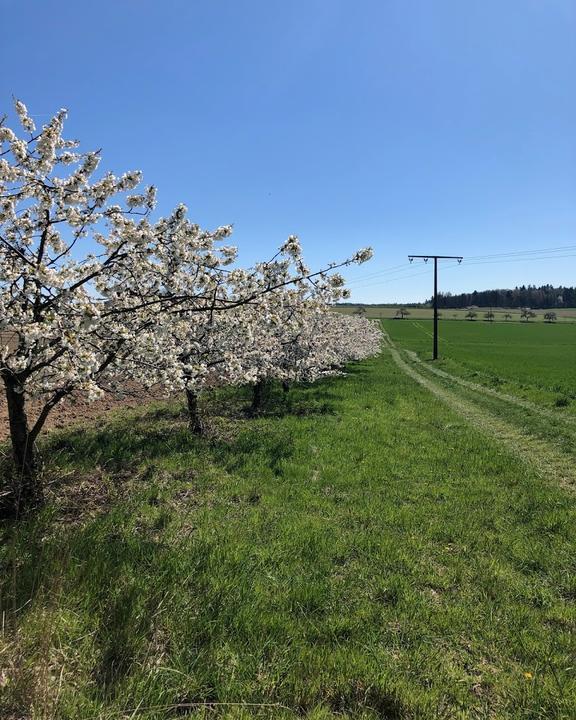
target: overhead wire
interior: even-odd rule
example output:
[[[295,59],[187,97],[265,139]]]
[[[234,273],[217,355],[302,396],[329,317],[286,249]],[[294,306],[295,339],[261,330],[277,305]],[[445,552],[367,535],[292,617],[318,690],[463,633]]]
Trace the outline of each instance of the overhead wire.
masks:
[[[394,274],[400,271],[406,271],[411,265],[407,262],[400,265],[378,271],[373,272],[368,274],[355,277],[350,279],[350,283],[361,282],[365,280],[390,274]]]
[[[372,287],[380,285],[387,283],[388,284],[418,276],[429,275],[429,270],[425,270],[409,274],[397,276],[375,282],[363,284],[361,287],[351,288],[357,290],[361,289],[365,287]],[[347,283],[347,288],[349,285]]]
[[[552,252],[558,252],[566,250],[576,250],[576,245],[568,245],[564,246],[558,246],[550,248],[535,249],[529,250],[512,251],[504,253],[498,253],[474,256],[466,256],[465,259],[472,260],[507,257],[514,256],[533,255]]]
[[[472,256],[464,256],[462,263],[446,263],[442,268],[447,269],[458,267],[500,263],[508,263],[576,257],[576,253],[561,253],[568,250],[576,250],[576,244],[536,250],[528,250]],[[405,274],[406,271],[412,264],[405,264],[369,274],[365,276],[352,278],[346,285],[353,287],[360,284],[364,287],[372,287],[386,283],[390,283],[429,273],[429,271]],[[372,280],[385,275],[382,280],[366,283],[366,280]],[[542,253],[556,253],[551,255],[546,255]]]

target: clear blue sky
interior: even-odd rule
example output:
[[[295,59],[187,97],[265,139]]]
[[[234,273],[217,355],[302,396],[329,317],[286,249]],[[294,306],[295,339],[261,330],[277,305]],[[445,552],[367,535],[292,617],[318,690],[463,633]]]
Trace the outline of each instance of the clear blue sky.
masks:
[[[159,189],[160,213],[181,201],[187,204],[194,219],[205,226],[234,223],[234,238],[246,263],[269,255],[290,233],[300,235],[311,265],[345,256],[357,247],[373,245],[375,260],[350,272],[355,299],[368,302],[421,300],[431,294],[431,276],[420,267],[386,276],[373,274],[405,263],[407,253],[432,252],[473,256],[576,244],[576,3],[572,0],[107,0],[95,2],[40,0],[0,0],[2,23],[0,98],[8,111],[12,93],[23,99],[39,123],[60,107],[69,108],[68,135],[80,138],[87,149],[102,148],[105,167],[118,172],[139,167]],[[501,264],[468,264],[442,271],[442,288],[454,292],[527,283],[576,284],[576,257]]]

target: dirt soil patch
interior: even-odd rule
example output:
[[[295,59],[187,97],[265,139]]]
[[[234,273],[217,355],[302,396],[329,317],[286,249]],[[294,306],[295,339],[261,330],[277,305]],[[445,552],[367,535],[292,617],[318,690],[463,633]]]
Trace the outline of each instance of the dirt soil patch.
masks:
[[[108,392],[101,398],[93,402],[88,402],[80,393],[71,395],[54,408],[47,420],[44,429],[61,429],[71,425],[104,417],[112,410],[123,407],[135,407],[152,402],[165,400],[170,397],[166,390],[159,386],[148,389],[131,384],[126,389],[126,393]],[[0,397],[0,442],[7,441],[9,433],[7,404],[1,387],[2,393]],[[32,426],[41,408],[41,403],[37,401],[30,401],[28,411],[29,424]]]

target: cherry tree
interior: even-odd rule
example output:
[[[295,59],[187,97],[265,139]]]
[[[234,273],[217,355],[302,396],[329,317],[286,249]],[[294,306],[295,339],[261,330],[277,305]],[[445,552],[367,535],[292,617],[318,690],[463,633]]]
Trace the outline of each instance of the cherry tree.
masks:
[[[334,271],[336,267],[365,261],[371,255],[368,250],[361,251],[337,265],[333,262],[325,269],[313,272],[304,264],[298,239],[291,235],[273,258],[247,270],[239,269],[227,270],[219,266],[212,269],[219,274],[217,301],[208,312],[197,313],[186,303],[163,315],[150,331],[150,339],[145,333],[139,337],[134,355],[136,361],[130,369],[139,382],[159,382],[171,390],[184,390],[186,394],[190,428],[195,434],[202,434],[203,426],[198,407],[198,396],[205,387],[254,384],[256,397],[265,379],[281,376],[278,364],[284,342],[290,327],[294,333],[294,318],[299,318],[306,304],[310,304],[310,287],[317,296],[319,287],[331,289],[331,300],[345,295],[342,278]],[[155,348],[157,335],[162,337],[162,354],[158,354]],[[149,373],[152,367],[156,368],[155,374]]]
[[[312,382],[321,377],[338,372],[342,365],[351,360],[367,357],[379,351],[381,335],[377,326],[364,318],[343,316],[333,311],[332,306],[338,299],[348,296],[342,277],[335,274],[302,283],[297,287],[281,294],[268,296],[269,310],[264,316],[265,322],[258,318],[257,331],[243,347],[243,353],[239,359],[248,374],[252,376],[254,384],[253,410],[257,411],[260,406],[265,385],[272,380],[281,381],[286,390],[291,382]]]
[[[318,315],[326,311],[329,304],[348,296],[348,292],[344,287],[344,281],[339,273],[319,273],[311,276],[303,261],[299,244],[292,238],[292,246],[281,250],[289,253],[293,262],[303,277],[289,287],[281,287],[279,292],[271,292],[265,298],[265,311],[257,314],[253,312],[247,335],[238,358],[246,376],[250,378],[254,388],[252,411],[257,412],[261,405],[266,385],[270,380],[279,380],[285,385],[297,378],[293,368],[297,358],[294,351],[297,345],[297,339],[309,331],[308,327]],[[355,256],[346,262],[357,262],[359,257]],[[269,267],[258,269],[267,272]],[[246,308],[245,315],[252,309]],[[282,267],[281,272],[287,271]]]
[[[1,120],[0,131],[0,375],[5,388],[15,471],[10,496],[11,508],[34,505],[42,502],[42,487],[38,473],[35,442],[50,412],[66,396],[79,391],[92,400],[102,394],[104,385],[130,364],[136,339],[154,325],[156,316],[194,298],[199,311],[213,306],[218,280],[203,267],[214,262],[212,245],[231,234],[229,225],[208,233],[186,219],[186,207],[178,206],[171,215],[152,224],[150,214],[155,205],[155,188],[151,185],[138,194],[132,193],[142,180],[139,171],[128,172],[118,177],[109,172],[96,177],[100,157],[98,152],[79,153],[77,141],[64,140],[62,133],[66,110],[61,110],[38,133],[23,103],[16,101],[16,110],[28,137],[21,139]],[[35,419],[28,419],[28,401],[35,398],[40,408]]]
[[[224,271],[237,254],[233,248],[216,246],[232,233],[229,225],[208,232],[189,220],[185,205],[178,206],[169,216],[151,221],[157,193],[152,185],[135,192],[141,184],[141,173],[134,171],[117,176],[110,172],[98,173],[100,152],[80,152],[78,142],[64,139],[62,132],[67,111],[61,110],[38,132],[22,101],[14,104],[26,137],[21,138],[0,119],[0,374],[6,394],[14,465],[11,487],[3,492],[14,512],[43,502],[35,443],[50,413],[66,396],[80,392],[90,399],[98,397],[110,383],[135,375],[148,383],[158,380],[176,382],[158,369],[172,366],[171,357],[178,357],[185,371],[181,378],[187,388],[194,353],[166,352],[182,334],[176,327],[185,328],[191,349],[211,350],[208,329],[223,312],[248,305],[302,277],[304,267],[287,276],[285,261],[271,262],[267,272]],[[362,250],[344,263],[369,260],[370,250]],[[298,240],[292,237],[281,250],[294,255]],[[29,400],[34,399],[40,409],[30,420]],[[334,264],[313,275],[320,275],[338,266]]]
[[[327,305],[322,311],[308,316],[303,324],[301,332],[288,343],[283,345],[284,359],[280,364],[284,369],[285,378],[297,382],[313,382],[322,377],[339,374],[348,362],[362,360],[377,354],[380,350],[382,334],[378,325],[362,316],[353,315],[349,316],[335,312]]]

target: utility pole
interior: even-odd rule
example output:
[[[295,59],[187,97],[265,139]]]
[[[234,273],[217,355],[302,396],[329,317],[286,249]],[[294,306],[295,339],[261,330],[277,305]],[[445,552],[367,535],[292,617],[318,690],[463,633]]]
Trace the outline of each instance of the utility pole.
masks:
[[[438,277],[438,259],[448,259],[457,260],[459,265],[464,257],[460,256],[420,255],[409,255],[408,258],[411,264],[415,258],[423,259],[426,264],[431,257],[434,261],[434,286],[433,305],[434,317],[433,348],[433,360],[438,359]]]

